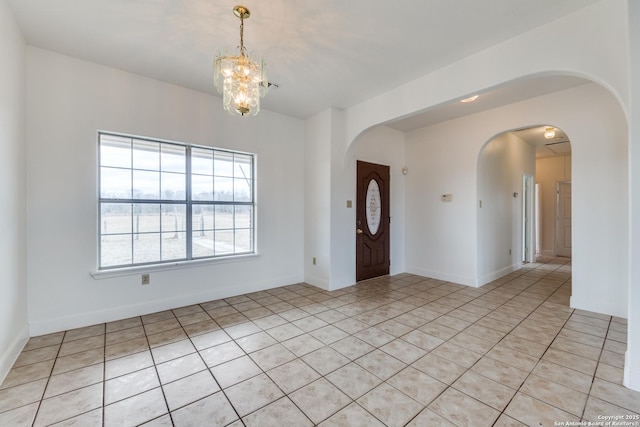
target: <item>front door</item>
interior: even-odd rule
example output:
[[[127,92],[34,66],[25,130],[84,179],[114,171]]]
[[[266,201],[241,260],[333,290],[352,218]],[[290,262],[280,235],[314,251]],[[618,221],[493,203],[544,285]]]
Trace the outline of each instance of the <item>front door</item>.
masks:
[[[389,194],[390,168],[387,166],[358,161],[357,166],[356,246],[356,280],[360,281],[375,277],[389,274],[390,254],[389,225],[390,221],[389,202]]]

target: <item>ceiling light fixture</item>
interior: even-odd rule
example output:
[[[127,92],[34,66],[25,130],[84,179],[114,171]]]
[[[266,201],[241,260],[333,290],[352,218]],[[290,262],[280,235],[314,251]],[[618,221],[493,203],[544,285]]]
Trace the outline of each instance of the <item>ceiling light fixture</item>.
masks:
[[[223,105],[225,110],[232,114],[247,115],[256,115],[260,110],[260,98],[266,95],[269,86],[267,75],[266,65],[262,59],[255,61],[246,53],[243,36],[244,26],[244,20],[250,17],[249,8],[239,5],[233,8],[234,15],[240,19],[240,42],[238,55],[223,55],[219,53],[215,60],[214,71],[214,83],[218,91],[223,94]]]
[[[473,96],[460,100],[460,102],[465,103],[470,103],[475,101],[479,96],[480,95],[473,95]]]
[[[547,127],[544,133],[544,137],[547,139],[551,139],[555,137],[556,136],[556,132],[554,128],[548,127]]]

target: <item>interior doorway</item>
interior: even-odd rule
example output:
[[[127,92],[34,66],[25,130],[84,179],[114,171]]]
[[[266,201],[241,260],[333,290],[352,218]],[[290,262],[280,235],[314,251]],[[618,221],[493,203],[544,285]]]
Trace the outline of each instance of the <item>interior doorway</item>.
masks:
[[[571,228],[572,217],[571,204],[571,198],[572,186],[571,181],[562,181],[557,183],[557,204],[556,227],[556,252],[558,256],[571,257],[572,255]]]
[[[390,219],[390,170],[389,166],[357,161],[356,203],[356,280],[358,281],[389,274],[390,262],[390,229],[389,225]]]

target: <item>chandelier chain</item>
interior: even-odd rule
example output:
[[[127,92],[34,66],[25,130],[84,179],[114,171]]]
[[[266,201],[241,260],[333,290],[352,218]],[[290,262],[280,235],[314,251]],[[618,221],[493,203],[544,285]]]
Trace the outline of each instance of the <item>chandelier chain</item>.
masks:
[[[243,35],[244,29],[244,18],[242,15],[240,18],[241,23],[240,26],[240,50],[241,56],[245,56],[245,51]]]

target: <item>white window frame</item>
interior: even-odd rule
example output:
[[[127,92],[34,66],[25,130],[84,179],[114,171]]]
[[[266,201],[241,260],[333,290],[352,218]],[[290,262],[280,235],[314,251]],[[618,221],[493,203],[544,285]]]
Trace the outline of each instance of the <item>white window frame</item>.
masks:
[[[98,219],[97,236],[98,240],[97,271],[92,274],[94,278],[115,276],[140,271],[155,271],[215,261],[220,262],[240,261],[257,255],[256,248],[256,160],[255,154],[231,150],[130,135],[104,131],[99,131],[97,138],[98,153],[97,170],[98,185],[97,192],[98,198],[97,205]],[[110,137],[130,140],[133,148],[134,142],[158,145],[158,149],[166,144],[185,149],[185,188],[184,199],[165,199],[159,191],[157,198],[134,198],[134,172],[139,171],[132,160],[128,167],[116,167],[102,164],[101,149],[103,137]],[[134,237],[144,234],[133,226],[133,206],[150,205],[173,205],[185,206],[186,211],[184,217],[186,223],[183,231],[176,231],[184,234],[186,248],[184,257],[162,260],[162,216],[159,212],[159,229],[148,234],[158,234],[160,240],[159,259],[145,262],[136,262]],[[236,195],[233,189],[231,194],[232,200],[216,200],[215,192],[211,194],[211,199],[199,199],[192,194],[192,182],[194,175],[203,176],[192,172],[192,154],[195,149],[202,154],[210,151],[213,159],[217,155],[233,157],[231,175],[219,176],[212,169],[211,176],[212,181],[217,178],[229,180],[235,185],[236,180],[241,181],[249,188],[250,197],[240,201],[235,200]],[[195,226],[192,212],[203,206],[213,210],[232,207],[233,225],[229,228],[217,228],[215,221],[208,231],[213,234],[212,249],[214,254],[201,256],[194,255],[194,231],[203,231]],[[131,262],[105,265],[103,258],[103,239],[112,236],[131,236]],[[131,172],[130,189],[123,187],[124,190],[131,190],[129,197],[109,197],[102,194],[102,178],[103,168]],[[131,206],[130,214],[132,222],[130,231],[119,233],[110,233],[103,225],[103,205],[113,205]],[[231,232],[233,240],[233,250],[216,253],[215,232]],[[249,159],[250,167],[250,177],[236,177],[236,154],[245,162]],[[249,226],[236,227],[236,207],[244,207],[249,213]],[[249,249],[237,251],[236,239],[240,230],[243,235],[249,234]],[[162,165],[156,171],[160,177],[163,173]],[[132,159],[134,152],[131,148]]]

